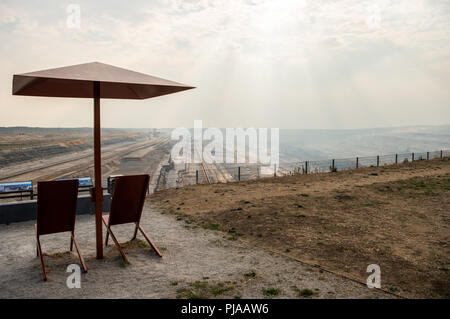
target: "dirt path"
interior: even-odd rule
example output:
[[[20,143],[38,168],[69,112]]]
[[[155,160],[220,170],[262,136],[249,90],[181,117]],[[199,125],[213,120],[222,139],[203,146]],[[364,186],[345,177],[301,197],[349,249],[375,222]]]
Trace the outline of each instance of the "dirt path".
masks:
[[[186,298],[193,297],[226,298],[391,298],[392,296],[381,291],[372,290],[363,285],[300,263],[292,259],[272,253],[242,241],[231,240],[221,232],[199,228],[192,228],[188,220],[178,220],[175,216],[157,213],[147,201],[143,217],[143,227],[163,253],[164,257],[160,259],[147,247],[139,247],[142,242],[132,242],[126,250],[132,265],[124,266],[116,250],[110,245],[106,250],[106,258],[102,260],[95,260],[94,223],[93,216],[85,215],[77,217],[76,234],[89,269],[88,274],[82,274],[81,289],[68,289],[66,285],[67,276],[66,269],[67,265],[78,262],[76,254],[67,252],[70,238],[65,234],[50,235],[41,239],[44,251],[52,255],[46,257],[49,279],[46,283],[42,281],[39,261],[35,255],[33,221],[0,226],[0,298]],[[132,235],[132,226],[116,226],[119,241],[124,242]]]

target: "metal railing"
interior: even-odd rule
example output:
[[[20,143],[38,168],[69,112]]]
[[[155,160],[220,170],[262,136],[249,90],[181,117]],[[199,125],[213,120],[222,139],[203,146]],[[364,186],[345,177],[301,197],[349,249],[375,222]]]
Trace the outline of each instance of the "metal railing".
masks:
[[[365,167],[377,167],[394,164],[398,164],[422,160],[430,160],[438,158],[450,157],[450,150],[442,150],[438,151],[417,152],[405,153],[401,153],[386,155],[380,155],[360,157],[321,160],[313,160],[293,162],[284,162],[280,163],[279,167],[271,167],[254,164],[216,164],[223,166],[233,178],[236,181],[242,181],[256,179],[262,177],[291,175],[296,174],[301,174],[322,173],[362,168]],[[197,176],[195,183],[200,183],[198,176],[202,172],[197,172]],[[264,168],[273,173],[264,173]]]
[[[21,200],[25,197],[32,200],[36,197],[38,197],[37,187],[31,180],[26,182],[8,182],[0,183],[0,200],[5,199],[12,199],[17,198]],[[87,192],[93,185],[91,177],[81,177],[83,178],[78,178],[80,182],[78,191],[79,193],[83,192]],[[23,183],[26,187],[22,186]],[[62,178],[58,180],[63,180]]]

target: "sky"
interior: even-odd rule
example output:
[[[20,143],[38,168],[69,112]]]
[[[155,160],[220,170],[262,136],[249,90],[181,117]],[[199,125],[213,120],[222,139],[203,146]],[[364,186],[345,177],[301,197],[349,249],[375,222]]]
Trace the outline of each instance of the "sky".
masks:
[[[334,1],[322,0],[179,0],[41,1],[1,0],[0,8],[0,126],[87,127],[93,127],[93,100],[12,96],[12,75],[87,62],[98,61],[191,85],[197,89],[146,100],[102,100],[102,126],[132,128],[192,127],[195,120],[203,120],[203,127],[251,127],[315,129],[342,129],[418,125],[433,125],[450,124],[450,0],[373,0],[369,1],[349,0]]]

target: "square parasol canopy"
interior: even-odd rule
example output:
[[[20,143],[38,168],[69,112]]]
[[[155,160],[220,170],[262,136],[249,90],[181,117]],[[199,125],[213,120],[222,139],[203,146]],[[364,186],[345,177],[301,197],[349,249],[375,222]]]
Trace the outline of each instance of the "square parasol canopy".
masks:
[[[194,87],[133,71],[98,62],[88,63],[16,75],[13,76],[12,95],[51,97],[88,98],[94,98],[94,153],[95,187],[96,235],[97,259],[103,259],[102,233],[102,205],[103,195],[101,169],[101,147],[100,98],[119,99],[145,99],[192,89]]]

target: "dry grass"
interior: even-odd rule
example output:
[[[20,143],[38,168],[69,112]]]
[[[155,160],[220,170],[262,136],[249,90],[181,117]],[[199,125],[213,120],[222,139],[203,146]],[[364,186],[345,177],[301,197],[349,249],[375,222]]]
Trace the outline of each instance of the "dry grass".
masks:
[[[442,160],[422,161],[406,164],[363,169],[326,174],[298,175],[227,184],[199,185],[161,191],[150,197],[150,201],[165,212],[176,214],[182,218],[205,228],[222,231],[231,239],[245,238],[256,245],[279,251],[298,259],[364,282],[368,275],[366,271],[367,265],[374,263],[380,265],[382,274],[382,287],[407,297],[450,298],[450,158]]]

